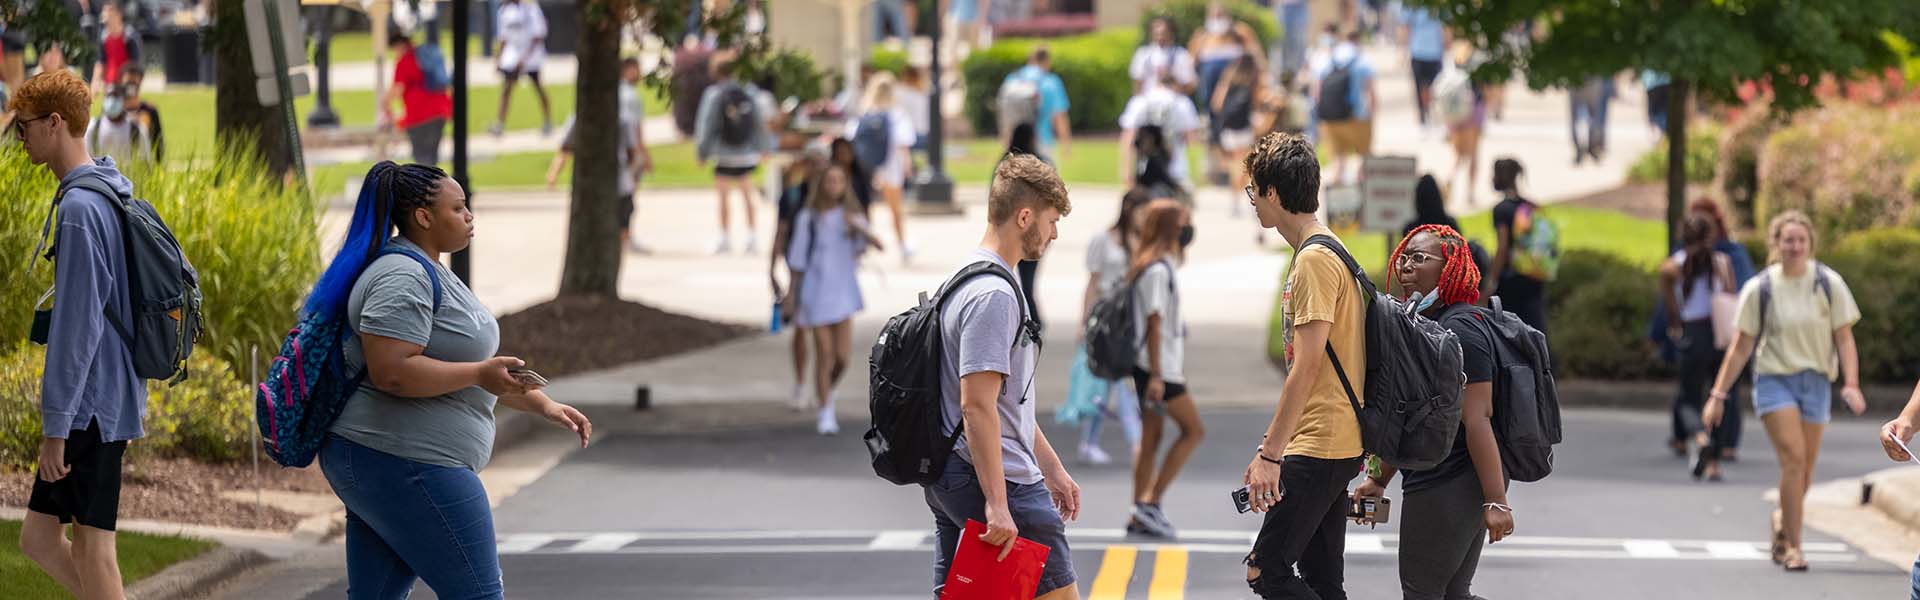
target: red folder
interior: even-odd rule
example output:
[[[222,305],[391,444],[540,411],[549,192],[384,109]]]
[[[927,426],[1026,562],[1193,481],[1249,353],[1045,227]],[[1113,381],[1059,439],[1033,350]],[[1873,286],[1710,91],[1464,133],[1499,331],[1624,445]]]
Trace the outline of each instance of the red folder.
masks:
[[[1002,547],[992,545],[980,539],[986,532],[985,524],[969,518],[951,564],[941,598],[945,600],[1031,600],[1034,596],[1051,548],[1024,538],[1017,539],[1012,550],[1003,561],[998,560]]]

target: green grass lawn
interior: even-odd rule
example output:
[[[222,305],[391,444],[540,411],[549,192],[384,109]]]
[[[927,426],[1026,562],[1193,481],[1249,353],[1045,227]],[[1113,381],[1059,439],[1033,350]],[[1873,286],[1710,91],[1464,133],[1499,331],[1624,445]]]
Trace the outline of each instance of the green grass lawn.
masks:
[[[376,51],[384,53],[386,49],[384,39],[376,49],[369,31],[335,33],[331,38],[329,52],[331,61],[337,63],[360,62],[371,62]],[[441,34],[440,42],[443,53],[451,60],[453,52],[453,38],[450,9],[444,9],[440,16]],[[469,56],[476,59],[481,56],[482,36],[478,28],[470,30],[469,43]],[[425,43],[425,34],[415,34],[414,39],[416,43]],[[312,38],[308,38],[309,55],[313,52]],[[478,3],[480,10],[484,10],[484,3]]]
[[[119,559],[123,580],[129,584],[153,574],[172,564],[195,557],[215,546],[207,541],[121,532],[116,536]],[[0,521],[0,582],[4,582],[5,597],[11,600],[57,599],[71,597],[57,584],[19,551],[20,521]]]
[[[214,149],[215,93],[213,88],[204,86],[175,86],[166,92],[147,94],[143,98],[155,105],[161,113],[170,156],[180,158],[211,155]],[[345,127],[370,127],[376,122],[377,112],[376,99],[371,90],[339,91],[332,94],[331,105]],[[495,118],[500,91],[497,86],[473,87],[468,98],[470,135],[482,137]],[[539,103],[528,87],[516,89],[506,124],[509,130],[532,130],[541,126]],[[571,84],[548,86],[554,126],[558,128],[573,111],[576,90]],[[302,128],[315,103],[314,96],[296,98],[295,107],[296,117]],[[650,115],[664,111],[664,102],[643,86],[643,101]]]

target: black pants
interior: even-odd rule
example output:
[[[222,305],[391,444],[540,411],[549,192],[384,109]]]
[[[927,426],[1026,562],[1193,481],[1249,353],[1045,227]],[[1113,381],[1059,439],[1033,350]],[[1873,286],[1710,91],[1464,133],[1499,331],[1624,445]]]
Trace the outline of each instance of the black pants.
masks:
[[[1267,513],[1247,562],[1260,569],[1260,579],[1249,583],[1255,592],[1268,599],[1344,600],[1344,562],[1345,516],[1350,506],[1347,484],[1359,474],[1364,464],[1362,457],[1334,460],[1292,455],[1285,457],[1281,473],[1282,500]]]
[[[411,147],[412,160],[418,164],[432,166],[437,165],[438,150],[447,123],[447,119],[436,119],[407,128],[406,131]]]
[[[1473,598],[1470,589],[1484,545],[1484,496],[1477,473],[1469,470],[1433,487],[1405,492],[1398,559],[1404,600],[1468,600]]]
[[[1430,102],[1420,101],[1426,95],[1442,69],[1442,63],[1436,60],[1432,61],[1411,59],[1411,71],[1415,87],[1415,97],[1418,108],[1419,122],[1424,125],[1428,122],[1430,106]]]
[[[1706,428],[1701,418],[1707,396],[1724,358],[1725,351],[1714,347],[1714,334],[1711,320],[1702,320],[1683,323],[1683,336],[1679,343],[1679,392],[1672,406],[1672,425],[1673,439],[1683,441]],[[1724,404],[1725,412],[1719,427],[1709,430],[1709,442],[1703,453],[1709,458],[1718,459],[1722,450],[1737,448],[1741,431],[1741,403],[1738,399],[1738,382],[1743,380],[1736,377],[1736,385]]]

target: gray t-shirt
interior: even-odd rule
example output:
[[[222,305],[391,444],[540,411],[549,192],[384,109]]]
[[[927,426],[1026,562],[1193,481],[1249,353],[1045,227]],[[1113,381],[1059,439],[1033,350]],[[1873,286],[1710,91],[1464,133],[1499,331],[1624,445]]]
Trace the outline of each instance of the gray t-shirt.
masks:
[[[357,280],[348,299],[348,320],[355,332],[386,337],[424,346],[424,356],[447,362],[478,362],[494,356],[499,342],[498,324],[469,288],[437,262],[442,293],[440,310],[433,313],[434,296],[431,280],[420,264],[408,256],[390,255],[375,259]],[[330,431],[364,446],[413,461],[478,471],[489,462],[495,433],[494,408],[497,397],[476,385],[431,398],[405,398],[393,396],[364,381],[349,399]],[[359,372],[365,365],[362,343],[356,334],[342,344],[347,373]],[[421,253],[419,247],[398,236],[389,242]]]
[[[1152,365],[1144,340],[1148,315],[1157,314],[1161,315],[1160,344],[1160,367],[1162,380],[1168,383],[1183,384],[1187,381],[1184,375],[1184,343],[1187,331],[1180,305],[1171,263],[1163,261],[1150,266],[1141,273],[1135,282],[1135,323],[1141,339],[1136,364],[1143,370],[1150,370]]]
[[[950,291],[941,318],[944,359],[941,379],[946,430],[949,436],[962,421],[960,379],[973,373],[994,372],[1006,375],[998,403],[1004,480],[1028,486],[1043,480],[1034,452],[1036,423],[1032,386],[1037,347],[1023,331],[1020,291],[1001,278],[983,274]],[[992,261],[1011,274],[1017,272],[991,250],[975,249],[966,262]],[[960,437],[954,448],[959,458],[972,463],[966,436]]]

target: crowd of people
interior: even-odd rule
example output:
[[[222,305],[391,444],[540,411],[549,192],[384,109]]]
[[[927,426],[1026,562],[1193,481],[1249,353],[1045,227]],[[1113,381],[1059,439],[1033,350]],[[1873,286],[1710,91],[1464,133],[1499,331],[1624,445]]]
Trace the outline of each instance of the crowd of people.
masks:
[[[118,2],[99,2],[68,6],[68,10],[75,13],[95,59],[91,64],[75,65],[68,60],[68,50],[56,42],[29,39],[22,30],[10,30],[0,23],[0,128],[19,118],[3,105],[12,91],[22,86],[28,74],[67,71],[81,76],[93,97],[101,99],[98,113],[82,121],[86,129],[84,141],[94,156],[113,156],[128,162],[151,162],[164,159],[165,142],[159,109],[141,97],[146,74],[141,34],[131,27],[124,7]],[[36,50],[33,68],[27,69],[26,51],[30,46]]]

